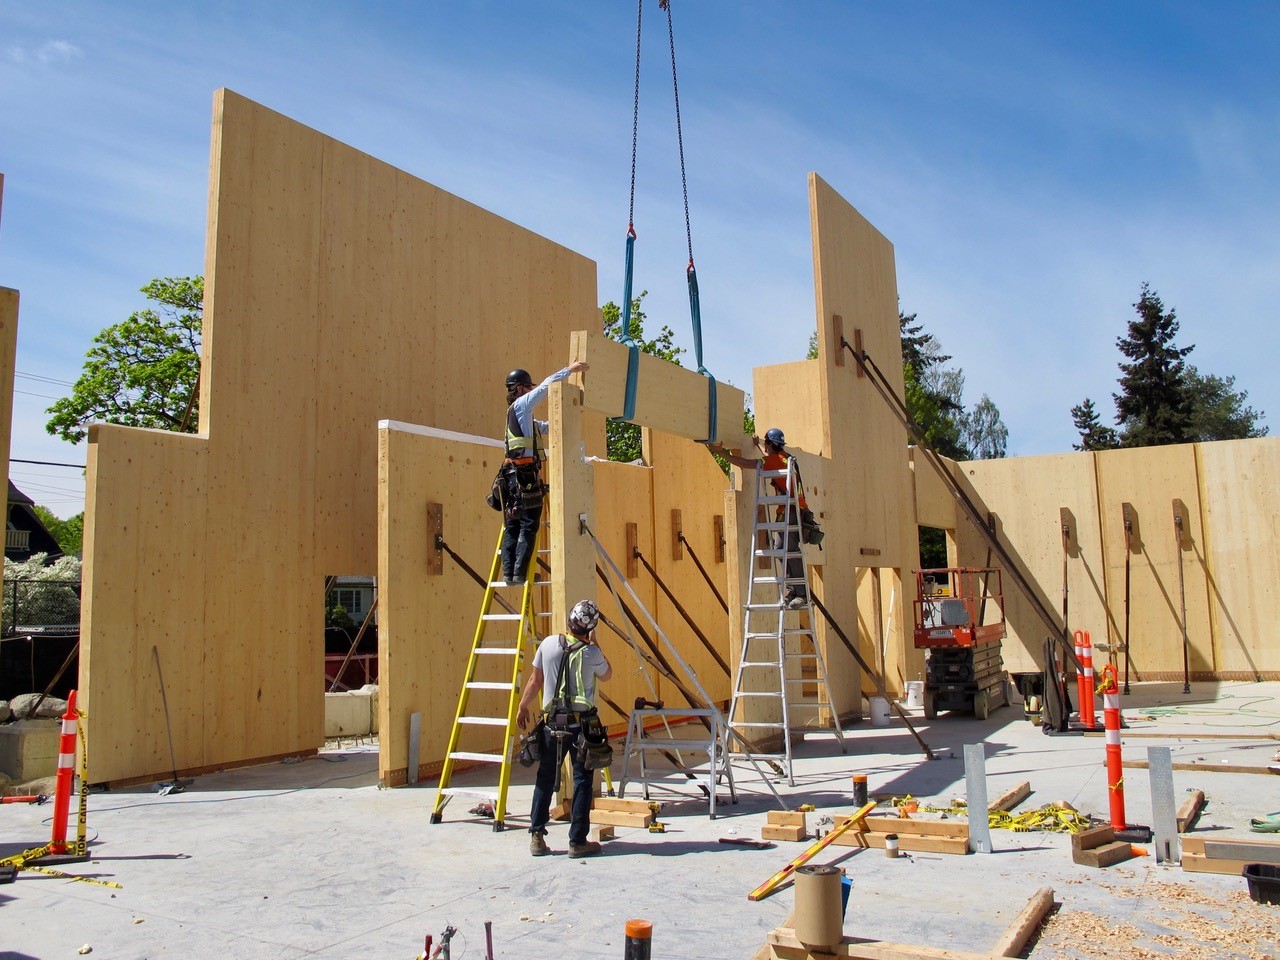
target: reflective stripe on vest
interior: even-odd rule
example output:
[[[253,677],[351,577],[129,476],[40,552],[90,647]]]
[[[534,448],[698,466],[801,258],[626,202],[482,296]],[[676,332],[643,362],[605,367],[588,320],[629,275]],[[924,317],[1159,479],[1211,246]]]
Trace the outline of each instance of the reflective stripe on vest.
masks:
[[[540,458],[536,440],[536,425],[533,429],[535,437],[528,437],[521,435],[521,429],[512,404],[508,409],[505,433],[505,446],[508,459],[515,460],[531,458],[535,463],[540,463]]]

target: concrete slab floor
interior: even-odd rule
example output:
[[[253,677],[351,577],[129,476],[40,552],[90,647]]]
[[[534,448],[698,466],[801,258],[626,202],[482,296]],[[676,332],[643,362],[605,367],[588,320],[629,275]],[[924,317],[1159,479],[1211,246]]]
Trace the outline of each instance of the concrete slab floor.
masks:
[[[731,805],[722,786],[720,817],[710,820],[703,802],[663,792],[665,833],[620,828],[598,858],[570,860],[563,823],[552,826],[552,857],[530,858],[525,829],[531,793],[529,772],[518,768],[509,799],[509,830],[499,833],[467,813],[470,800],[453,800],[441,825],[428,824],[435,784],[385,791],[376,787],[376,746],[369,742],[327,748],[319,757],[201,776],[185,793],[162,796],[143,788],[90,795],[91,863],[66,866],[67,872],[120,882],[121,891],[24,872],[0,890],[0,959],[70,958],[86,943],[102,958],[413,958],[425,939],[454,925],[453,960],[484,958],[484,920],[492,921],[496,958],[621,958],[627,918],[646,918],[654,924],[653,958],[749,958],[794,906],[788,886],[760,902],[747,901],[748,893],[808,847],[807,842],[756,850],[716,843],[724,836],[757,837],[773,799],[750,767],[736,767],[739,801]],[[1243,878],[1187,873],[1144,857],[1100,871],[1072,864],[1067,834],[994,831],[992,855],[915,854],[888,860],[881,851],[829,846],[813,862],[843,865],[852,881],[846,934],[939,948],[987,951],[1040,885],[1054,887],[1062,916],[1077,911],[1125,934],[1094,954],[1079,943],[1046,936],[1029,953],[1032,958],[1187,956],[1169,945],[1168,890],[1186,890],[1176,905],[1228,931],[1248,909],[1265,912],[1250,919],[1248,943],[1224,943],[1214,957],[1280,955],[1280,925],[1265,926],[1273,908],[1250,903]],[[830,732],[810,734],[797,747],[796,786],[777,785],[789,807],[814,803],[818,815],[851,811],[851,773],[867,773],[872,794],[908,794],[940,806],[964,792],[963,746],[985,742],[989,798],[1029,779],[1034,792],[1018,811],[1062,800],[1106,818],[1108,809],[1102,737],[1046,737],[1014,707],[997,710],[988,721],[952,715],[915,723],[939,758],[928,762],[899,718],[882,728],[864,722],[846,730],[847,754],[841,755]],[[1189,696],[1176,684],[1137,684],[1124,700],[1126,759],[1145,759],[1148,746],[1170,746],[1176,762],[1267,766],[1280,748],[1280,683],[1194,684]],[[1203,835],[1249,837],[1248,818],[1280,809],[1280,778],[1209,770],[1174,774],[1175,792],[1203,789],[1209,801],[1197,830]],[[6,805],[0,809],[0,857],[48,838],[51,806]],[[1128,769],[1125,782],[1128,822],[1151,824],[1151,802],[1146,770]]]

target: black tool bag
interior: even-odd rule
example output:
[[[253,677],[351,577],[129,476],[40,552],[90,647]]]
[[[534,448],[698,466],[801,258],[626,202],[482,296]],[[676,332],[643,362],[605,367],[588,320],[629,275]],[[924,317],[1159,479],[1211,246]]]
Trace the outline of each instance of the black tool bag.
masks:
[[[606,769],[612,764],[614,752],[603,724],[600,720],[597,712],[594,708],[588,712],[581,715],[581,730],[574,744],[577,758],[584,768],[588,770]]]
[[[520,736],[514,756],[515,761],[524,767],[531,767],[537,764],[541,759],[543,748],[543,731],[545,727],[545,721],[540,717],[528,732]]]

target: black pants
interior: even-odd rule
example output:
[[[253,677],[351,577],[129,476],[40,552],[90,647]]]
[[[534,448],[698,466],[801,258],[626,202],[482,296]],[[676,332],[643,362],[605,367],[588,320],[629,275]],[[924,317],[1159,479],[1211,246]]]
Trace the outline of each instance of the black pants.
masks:
[[[555,793],[561,762],[567,753],[570,757],[573,774],[573,789],[569,835],[570,844],[578,845],[587,841],[589,830],[589,820],[594,784],[594,772],[585,768],[569,745],[576,739],[576,734],[563,739],[555,737],[549,729],[543,727],[543,750],[536,776],[532,803],[530,833],[547,834],[551,796]]]
[[[510,581],[528,576],[530,560],[535,548],[544,503],[540,498],[524,505],[506,516],[501,552],[501,559],[504,580]]]

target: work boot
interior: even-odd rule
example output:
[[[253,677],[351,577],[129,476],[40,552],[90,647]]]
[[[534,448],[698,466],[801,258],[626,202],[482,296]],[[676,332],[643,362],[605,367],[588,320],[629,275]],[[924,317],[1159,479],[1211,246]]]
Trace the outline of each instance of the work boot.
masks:
[[[532,833],[530,843],[530,852],[532,856],[546,856],[551,852],[547,844],[544,836],[540,833]]]
[[[786,605],[789,609],[800,609],[806,607],[808,604],[808,600],[807,596],[799,595],[798,594],[792,596],[788,601]]]
[[[571,843],[569,847],[569,856],[572,858],[578,858],[592,856],[601,852],[601,844],[594,841],[587,840],[579,844]]]

